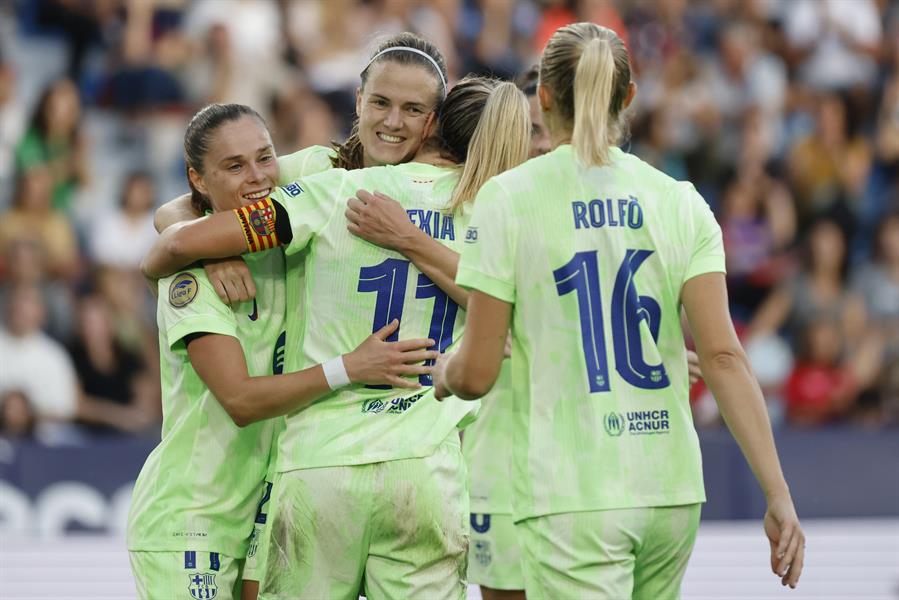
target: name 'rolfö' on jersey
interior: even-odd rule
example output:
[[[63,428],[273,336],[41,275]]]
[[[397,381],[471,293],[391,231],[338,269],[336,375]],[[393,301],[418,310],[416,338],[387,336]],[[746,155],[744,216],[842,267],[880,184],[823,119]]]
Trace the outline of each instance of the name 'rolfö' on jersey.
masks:
[[[643,225],[643,212],[637,197],[630,195],[628,197],[615,199],[609,198],[603,199],[599,198],[588,201],[572,201],[574,224],[576,229],[585,229],[605,227],[627,227],[631,229],[640,229]]]

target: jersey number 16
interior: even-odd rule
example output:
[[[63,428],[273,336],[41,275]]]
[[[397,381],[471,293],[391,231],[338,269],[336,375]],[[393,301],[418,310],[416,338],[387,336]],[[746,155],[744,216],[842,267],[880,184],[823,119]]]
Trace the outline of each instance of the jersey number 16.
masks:
[[[634,282],[634,274],[654,251],[629,249],[618,271],[612,293],[610,318],[616,370],[626,382],[640,389],[660,389],[670,385],[664,364],[650,365],[644,361],[640,325],[645,320],[654,341],[658,341],[661,312],[658,302],[651,297],[639,295]],[[575,292],[578,303],[582,340],[590,392],[610,392],[609,370],[606,347],[597,251],[577,252],[570,261],[553,272],[558,294],[562,296]]]

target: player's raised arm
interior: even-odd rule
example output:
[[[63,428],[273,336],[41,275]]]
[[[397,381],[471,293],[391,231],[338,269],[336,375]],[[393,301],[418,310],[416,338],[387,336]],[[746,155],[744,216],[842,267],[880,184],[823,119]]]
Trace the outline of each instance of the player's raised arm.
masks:
[[[470,294],[466,333],[463,337],[460,350],[445,361],[439,363],[434,375],[435,395],[439,400],[451,394],[463,399],[474,400],[484,396],[493,386],[498,376],[503,358],[511,315],[512,305],[480,291],[472,290]]]
[[[199,211],[191,203],[192,194],[184,194],[176,198],[167,202],[157,209],[154,214],[154,226],[157,232],[161,233],[169,227],[178,223],[189,221],[203,216],[203,213]]]
[[[272,199],[267,198],[252,205],[214,214],[170,227],[163,232],[142,263],[141,268],[144,275],[151,278],[164,277],[198,260],[230,257],[240,254],[267,250],[282,244],[276,232],[276,218],[280,218],[284,223],[282,235],[290,236],[288,217]]]
[[[411,222],[406,212],[397,201],[379,192],[372,193],[364,190],[358,190],[355,197],[348,200],[345,215],[347,219],[347,228],[353,234],[379,246],[400,252],[463,309],[467,307],[468,291],[454,283],[460,255],[426,234]]]

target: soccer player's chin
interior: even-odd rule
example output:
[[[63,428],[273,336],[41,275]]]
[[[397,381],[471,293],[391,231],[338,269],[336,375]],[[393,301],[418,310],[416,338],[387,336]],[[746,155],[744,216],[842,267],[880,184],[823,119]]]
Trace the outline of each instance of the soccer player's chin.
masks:
[[[384,165],[397,164],[403,161],[409,153],[410,148],[407,139],[402,143],[392,143],[384,142],[379,140],[376,144],[376,148],[372,148],[371,157],[376,164]]]

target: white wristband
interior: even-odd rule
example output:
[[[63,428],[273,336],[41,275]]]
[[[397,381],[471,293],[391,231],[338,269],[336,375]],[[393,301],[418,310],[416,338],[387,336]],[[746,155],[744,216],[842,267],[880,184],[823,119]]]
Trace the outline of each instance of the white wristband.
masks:
[[[344,364],[342,356],[338,356],[322,364],[323,371],[330,389],[335,390],[351,383]]]

